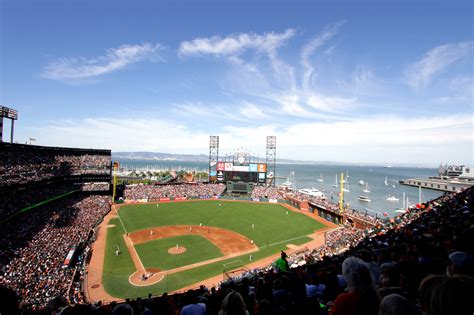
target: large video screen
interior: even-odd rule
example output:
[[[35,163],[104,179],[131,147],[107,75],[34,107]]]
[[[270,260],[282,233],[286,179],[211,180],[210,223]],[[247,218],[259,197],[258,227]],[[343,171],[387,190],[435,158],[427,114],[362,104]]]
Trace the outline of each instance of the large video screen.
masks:
[[[256,183],[258,179],[257,178],[257,174],[259,173],[239,172],[225,172],[225,181],[235,181],[252,182]]]

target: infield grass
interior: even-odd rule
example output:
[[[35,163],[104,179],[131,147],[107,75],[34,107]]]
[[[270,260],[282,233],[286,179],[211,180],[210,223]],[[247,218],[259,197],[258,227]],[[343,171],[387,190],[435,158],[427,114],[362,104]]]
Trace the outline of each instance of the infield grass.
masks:
[[[133,263],[125,246],[122,235],[127,232],[137,231],[154,227],[183,224],[213,226],[231,230],[252,239],[260,249],[252,254],[254,262],[287,249],[286,244],[300,245],[312,240],[306,236],[323,227],[324,225],[302,214],[291,211],[280,205],[276,204],[249,203],[243,202],[229,202],[218,200],[216,201],[205,201],[166,203],[160,204],[158,208],[155,204],[143,205],[128,205],[120,208],[119,213],[126,230],[124,230],[118,218],[110,220],[109,224],[116,226],[108,229],[106,250],[103,274],[103,284],[106,291],[114,297],[123,298],[145,297],[148,293],[157,294],[177,290],[188,285],[199,282],[222,273],[226,263],[238,261],[236,265],[249,263],[249,255],[243,255],[180,272],[167,275],[160,283],[145,287],[137,287],[130,284],[127,278],[135,271]],[[122,254],[116,257],[114,244],[118,244],[122,250]],[[251,228],[252,223],[256,228]]]
[[[167,270],[180,267],[207,260],[223,256],[220,250],[210,241],[199,235],[183,235],[180,236],[158,239],[139,244],[134,245],[139,256],[145,268],[146,269],[153,268],[157,268],[161,270]],[[187,249],[183,254],[169,254],[167,249],[176,247],[176,244]]]

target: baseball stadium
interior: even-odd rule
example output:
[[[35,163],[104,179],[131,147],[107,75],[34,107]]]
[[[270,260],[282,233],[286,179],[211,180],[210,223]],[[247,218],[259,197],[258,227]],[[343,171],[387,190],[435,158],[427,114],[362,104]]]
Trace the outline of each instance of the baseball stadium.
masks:
[[[41,146],[4,142],[0,127],[0,225],[1,246],[0,295],[7,303],[0,309],[0,314],[58,314],[65,310],[62,314],[114,314],[117,309],[128,309],[137,314],[185,314],[184,308],[194,305],[209,314],[217,314],[228,297],[237,291],[249,314],[279,314],[326,314],[345,289],[365,277],[376,280],[378,291],[364,308],[378,308],[379,297],[396,290],[407,300],[414,300],[429,274],[472,275],[472,215],[474,192],[472,188],[448,193],[436,199],[408,208],[396,217],[378,218],[346,208],[342,201],[344,192],[341,184],[340,203],[334,203],[321,196],[311,196],[276,184],[276,136],[267,136],[265,159],[258,159],[244,149],[219,157],[219,136],[210,136],[207,178],[201,179],[183,171],[151,182],[130,183],[120,176],[120,164],[112,159],[112,150]],[[455,285],[460,296],[469,296],[473,288],[468,280]],[[15,110],[1,106],[2,117],[13,121],[18,117]],[[352,268],[365,276],[347,273],[348,268]],[[442,281],[458,281],[455,276]]]

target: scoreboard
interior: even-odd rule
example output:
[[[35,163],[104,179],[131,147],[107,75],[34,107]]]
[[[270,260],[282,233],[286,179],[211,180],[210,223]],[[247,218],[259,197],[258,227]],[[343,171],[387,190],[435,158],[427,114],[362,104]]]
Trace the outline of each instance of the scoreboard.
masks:
[[[230,162],[217,162],[216,167],[215,173],[211,174],[211,178],[218,182],[226,182],[230,181],[239,182],[249,182],[263,184],[266,182],[267,174],[267,164],[265,163],[236,164]],[[273,176],[273,174],[269,174],[268,176]]]

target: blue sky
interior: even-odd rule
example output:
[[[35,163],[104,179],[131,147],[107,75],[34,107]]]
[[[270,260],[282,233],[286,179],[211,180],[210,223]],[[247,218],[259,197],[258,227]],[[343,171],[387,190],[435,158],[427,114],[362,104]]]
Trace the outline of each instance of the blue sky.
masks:
[[[260,156],[265,156],[266,135],[277,135],[277,157],[307,160],[326,160],[362,163],[414,163],[435,165],[441,162],[456,163],[472,163],[474,132],[473,103],[474,79],[473,3],[469,1],[306,1],[137,1],[20,1],[2,0],[1,5],[1,67],[0,104],[18,109],[21,117],[16,125],[15,141],[24,143],[29,137],[36,138],[36,144],[104,148],[120,151],[155,151],[177,153],[208,153],[209,135],[220,135],[221,155],[243,147]]]

